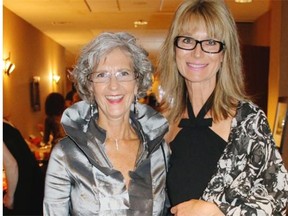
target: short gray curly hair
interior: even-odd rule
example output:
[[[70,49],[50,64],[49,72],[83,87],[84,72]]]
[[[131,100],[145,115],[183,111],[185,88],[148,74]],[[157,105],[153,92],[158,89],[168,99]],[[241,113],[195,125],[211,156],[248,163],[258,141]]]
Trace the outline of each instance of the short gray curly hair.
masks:
[[[154,70],[153,66],[150,60],[149,60],[147,51],[142,48],[141,46],[136,43],[136,38],[128,33],[122,32],[114,33],[104,32],[95,38],[83,48],[81,53],[73,70],[71,74],[76,88],[80,97],[84,100],[92,104],[96,104],[92,88],[93,83],[90,82],[87,77],[98,66],[100,59],[110,53],[113,49],[119,48],[126,51],[130,55],[137,80],[136,79],[138,88],[137,97],[145,97],[147,90],[152,86],[152,74]]]

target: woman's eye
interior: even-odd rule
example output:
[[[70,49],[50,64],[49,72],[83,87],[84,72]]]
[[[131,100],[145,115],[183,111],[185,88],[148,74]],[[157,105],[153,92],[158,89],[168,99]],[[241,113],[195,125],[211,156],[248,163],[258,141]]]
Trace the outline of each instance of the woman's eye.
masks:
[[[131,76],[131,73],[127,71],[121,71],[119,72],[120,76],[124,77],[127,76]]]
[[[214,40],[208,40],[207,43],[207,45],[216,45],[216,41]]]
[[[183,41],[183,43],[189,44],[193,42],[192,41],[191,38],[184,38]]]
[[[100,78],[107,77],[107,73],[105,72],[99,72],[101,73],[97,73],[95,74],[95,78]]]

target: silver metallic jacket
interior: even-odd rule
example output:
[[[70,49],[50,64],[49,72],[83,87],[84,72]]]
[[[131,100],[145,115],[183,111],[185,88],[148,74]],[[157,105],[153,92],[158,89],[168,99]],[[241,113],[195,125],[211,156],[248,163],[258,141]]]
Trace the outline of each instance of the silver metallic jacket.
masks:
[[[68,136],[60,141],[53,149],[50,157],[46,175],[44,204],[44,215],[55,215],[59,216],[72,215],[81,215],[85,216],[96,215],[110,216],[111,215],[139,215],[143,216],[162,215],[166,215],[167,207],[169,207],[169,203],[167,199],[165,187],[167,163],[169,158],[169,149],[163,138],[164,134],[168,131],[168,123],[165,118],[146,105],[137,104],[139,113],[137,119],[131,111],[130,122],[140,138],[142,144],[139,150],[134,170],[129,173],[131,179],[128,189],[126,187],[123,176],[119,171],[114,169],[105,152],[105,142],[106,132],[95,123],[98,117],[98,112],[96,108],[91,106],[82,100],[66,110],[63,115],[61,121]]]

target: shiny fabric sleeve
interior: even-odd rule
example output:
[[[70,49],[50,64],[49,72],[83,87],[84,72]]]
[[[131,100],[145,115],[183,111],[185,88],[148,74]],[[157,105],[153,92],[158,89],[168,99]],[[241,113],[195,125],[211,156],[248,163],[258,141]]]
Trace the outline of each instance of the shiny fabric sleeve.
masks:
[[[268,123],[267,119],[263,111],[257,110],[251,113],[245,118],[234,122],[232,126],[232,130],[230,146],[221,158],[218,165],[218,171],[211,181],[203,196],[205,200],[210,200],[217,204],[222,211],[228,216],[233,216],[237,215],[241,216],[262,215],[285,216],[288,196],[288,175],[279,152],[276,148]],[[219,179],[224,179],[223,183]]]
[[[70,195],[71,181],[69,175],[65,166],[65,155],[59,142],[53,149],[49,160],[49,164],[47,169],[45,183],[45,191],[43,207],[43,211],[44,215],[55,216],[61,215],[62,216],[69,215]]]
[[[171,154],[171,150],[169,146],[166,142],[163,142],[163,149],[162,149],[164,152],[164,157],[165,169],[165,173],[166,171],[165,177],[167,177],[167,175],[169,163],[170,158]],[[165,186],[165,203],[164,207],[163,216],[167,216],[171,215],[169,209],[171,208],[171,204],[169,199],[168,196],[166,185]]]

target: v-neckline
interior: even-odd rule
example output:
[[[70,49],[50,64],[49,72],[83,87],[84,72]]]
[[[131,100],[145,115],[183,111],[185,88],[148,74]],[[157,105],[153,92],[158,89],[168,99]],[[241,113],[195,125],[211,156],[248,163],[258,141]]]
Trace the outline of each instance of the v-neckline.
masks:
[[[183,128],[184,127],[199,127],[204,126],[208,127],[212,126],[212,123],[213,119],[211,118],[204,118],[207,113],[211,108],[212,107],[214,94],[212,93],[202,107],[197,116],[195,116],[191,103],[189,99],[187,99],[187,107],[189,119],[181,119],[180,124],[179,122],[179,127]]]

